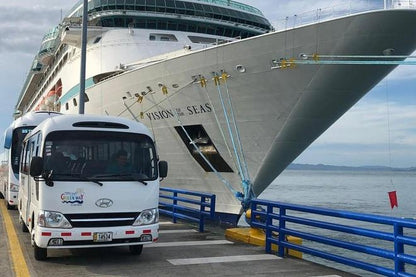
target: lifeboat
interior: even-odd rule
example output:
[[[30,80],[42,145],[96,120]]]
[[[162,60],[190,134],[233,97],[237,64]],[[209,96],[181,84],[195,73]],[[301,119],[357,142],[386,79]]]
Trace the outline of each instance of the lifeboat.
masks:
[[[45,98],[44,99],[44,103],[48,106],[52,106],[54,104],[57,97],[56,91],[55,89],[51,89],[47,94]]]
[[[45,103],[45,97],[43,97],[40,103],[36,106],[35,111],[39,111],[40,109],[40,111],[47,110],[47,105]]]
[[[56,94],[57,98],[61,97],[62,93],[62,85],[58,85],[60,86],[57,86],[56,90]]]

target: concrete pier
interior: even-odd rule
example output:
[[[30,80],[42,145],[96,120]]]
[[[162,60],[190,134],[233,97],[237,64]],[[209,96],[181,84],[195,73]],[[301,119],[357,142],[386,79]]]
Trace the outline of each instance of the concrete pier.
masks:
[[[286,258],[282,259],[274,255],[265,254],[264,248],[243,243],[230,241],[225,238],[224,230],[215,226],[207,226],[204,233],[198,233],[198,226],[185,223],[172,224],[169,219],[162,217],[160,223],[160,237],[158,242],[144,247],[143,252],[140,256],[131,255],[126,247],[61,250],[48,250],[48,260],[40,262],[35,260],[28,233],[23,233],[18,222],[18,210],[7,211],[4,207],[5,202],[1,201],[0,240],[0,275],[5,277],[26,275],[21,267],[27,267],[30,276],[145,276],[279,276],[332,276],[355,276],[350,274],[336,270],[297,258]],[[19,242],[24,263],[19,262],[19,254],[13,253],[10,243],[9,233],[7,229],[13,227]],[[8,227],[5,221],[8,215],[11,219],[13,225]]]

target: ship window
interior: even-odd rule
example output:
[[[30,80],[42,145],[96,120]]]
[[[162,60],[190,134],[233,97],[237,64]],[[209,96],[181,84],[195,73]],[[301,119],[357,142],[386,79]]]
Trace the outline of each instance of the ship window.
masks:
[[[114,18],[114,21],[115,27],[123,27],[125,26],[125,22],[124,18]]]
[[[167,22],[162,21],[158,21],[158,25],[157,29],[160,30],[166,30],[167,28]]]
[[[184,2],[186,9],[190,10],[194,10],[194,8],[193,3],[188,2]]]
[[[117,0],[117,9],[124,9],[124,0]]]
[[[165,0],[166,2],[166,6],[169,7],[173,7],[174,8],[175,7],[175,3],[174,0]]]
[[[65,106],[66,110],[69,110],[69,103],[67,103],[69,102],[65,103]]]
[[[231,168],[227,163],[221,156],[210,138],[202,125],[190,125],[186,126],[175,126],[175,129],[190,153],[197,163],[207,172],[214,172],[209,165],[201,156],[198,152],[193,145],[195,144],[198,149],[215,169],[216,171],[221,172],[234,172]],[[194,144],[189,141],[187,134],[190,136]],[[183,127],[186,131],[186,134],[183,129]]]
[[[169,21],[168,24],[168,29],[171,30],[177,30],[177,24],[178,23]]]
[[[165,1],[163,0],[156,0],[156,6],[163,7],[165,6]]]
[[[144,3],[143,6],[136,5],[135,8],[135,10],[140,11],[144,11],[145,9]]]
[[[185,7],[184,2],[178,1],[176,1],[176,7],[179,8],[184,9]]]
[[[149,40],[160,41],[171,41],[176,42],[178,41],[176,37],[174,35],[170,34],[159,34],[153,33],[149,35]]]
[[[187,31],[187,25],[185,24],[179,23],[178,26],[178,30],[181,31]]]
[[[191,42],[195,43],[210,44],[215,43],[217,40],[215,38],[211,38],[198,36],[188,36],[188,37],[191,41]]]
[[[101,19],[96,23],[104,27],[112,27],[116,26],[123,27],[132,27],[134,24],[134,28],[166,30],[174,31],[178,30],[182,31],[195,32],[222,36],[233,37],[241,36],[243,38],[256,35],[256,33],[244,31],[239,27],[225,27],[213,24],[206,24],[197,22],[169,19],[151,19],[128,16],[119,17],[109,16]],[[173,41],[178,42],[177,38],[172,35],[168,34],[169,38],[165,37],[161,38],[165,34],[156,35],[158,34],[151,34],[155,36],[155,41]]]
[[[147,28],[152,29],[156,29],[156,20],[148,20],[147,23]]]
[[[76,108],[77,105],[77,101],[76,98],[73,98],[73,104]]]
[[[93,43],[95,44],[99,42],[100,41],[102,37],[100,36],[101,37],[97,37],[94,41]]]

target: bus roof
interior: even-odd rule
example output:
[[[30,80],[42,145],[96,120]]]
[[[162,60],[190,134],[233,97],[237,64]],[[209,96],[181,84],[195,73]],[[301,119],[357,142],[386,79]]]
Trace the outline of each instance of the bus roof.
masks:
[[[130,120],[125,118],[108,116],[90,115],[80,115],[66,114],[61,116],[50,118],[44,121],[35,128],[32,132],[35,133],[42,129],[44,135],[54,131],[64,131],[72,130],[83,131],[87,130],[102,131],[119,132],[138,133],[147,135],[153,139],[153,136],[147,127],[143,123]]]
[[[57,116],[57,115],[61,115],[63,114],[57,112],[39,111],[32,111],[34,112],[29,112],[15,120],[11,123],[9,127],[5,130],[4,137],[4,148],[9,149],[11,148],[13,132],[16,128],[28,126],[29,127],[35,127],[37,126],[46,119]]]

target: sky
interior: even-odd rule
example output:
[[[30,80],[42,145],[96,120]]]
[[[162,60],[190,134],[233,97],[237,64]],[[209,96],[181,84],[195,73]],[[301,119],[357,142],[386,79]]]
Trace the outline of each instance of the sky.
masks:
[[[354,166],[375,165],[398,167],[409,167],[416,166],[416,67],[402,65],[397,68],[365,96],[321,136],[294,161],[298,163],[340,165]],[[62,17],[78,0],[26,0],[12,1],[0,0],[0,133],[4,131],[11,122],[15,104],[22,88],[33,59],[39,48],[43,35],[51,28],[58,24]],[[324,12],[329,12],[337,10],[347,10],[352,7],[358,7],[363,8],[383,5],[383,0],[260,0],[240,0],[240,2],[252,5],[260,9],[276,28],[281,27],[286,17],[292,18],[297,15],[298,20],[316,14],[317,8]]]

